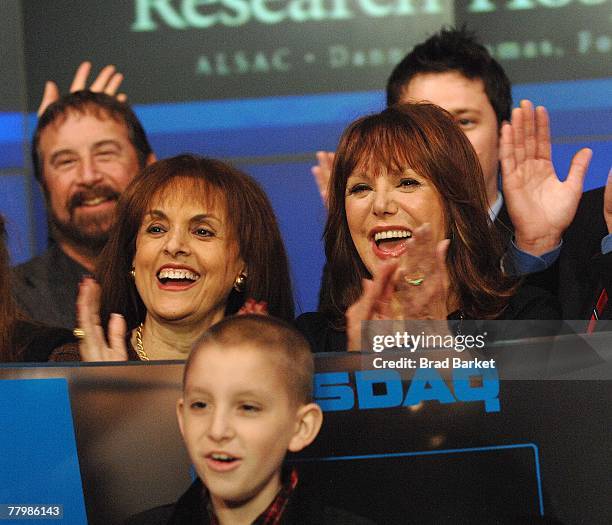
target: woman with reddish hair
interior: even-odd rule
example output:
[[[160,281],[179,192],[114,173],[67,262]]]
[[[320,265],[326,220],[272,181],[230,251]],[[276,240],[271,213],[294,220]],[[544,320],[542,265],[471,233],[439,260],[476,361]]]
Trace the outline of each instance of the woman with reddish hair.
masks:
[[[520,287],[518,282],[503,273],[499,263],[506,248],[488,217],[483,176],[477,156],[468,140],[447,112],[432,104],[410,104],[388,108],[380,113],[358,119],[345,130],[336,153],[329,188],[329,211],[324,237],[329,276],[328,288],[322,291],[320,312],[300,316],[297,324],[307,335],[316,351],[360,349],[360,322],[374,319],[435,320],[458,319],[558,319],[559,314],[555,299],[539,289]]]

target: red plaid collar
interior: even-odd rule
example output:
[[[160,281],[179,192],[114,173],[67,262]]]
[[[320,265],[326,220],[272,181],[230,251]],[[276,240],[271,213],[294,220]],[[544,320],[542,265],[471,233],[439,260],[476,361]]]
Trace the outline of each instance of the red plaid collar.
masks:
[[[275,498],[266,509],[254,521],[252,525],[280,525],[284,512],[291,497],[298,483],[298,474],[296,469],[294,468],[287,477],[281,488]],[[210,520],[210,525],[220,525],[215,513],[209,500],[207,507]]]

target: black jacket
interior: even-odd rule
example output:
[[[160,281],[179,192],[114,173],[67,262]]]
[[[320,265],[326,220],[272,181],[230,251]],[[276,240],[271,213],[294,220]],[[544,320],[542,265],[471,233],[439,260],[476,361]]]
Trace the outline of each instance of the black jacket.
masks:
[[[206,507],[207,501],[203,495],[203,485],[198,478],[176,503],[154,508],[131,517],[126,521],[124,525],[209,525],[210,521]],[[349,513],[343,510],[324,505],[311,493],[299,483],[290,498],[281,520],[281,525],[375,525],[372,521]]]
[[[57,245],[53,245],[42,255],[13,268],[13,277],[12,284],[13,294],[20,310],[32,320],[52,326],[62,327],[71,330],[76,326],[76,300],[80,281],[89,272],[65,254]]]
[[[601,187],[584,193],[573,221],[564,236],[564,243],[558,263],[558,296],[562,307],[564,319],[589,319],[592,308],[602,287],[606,285],[609,296],[612,291],[612,254],[601,255],[601,241],[608,233],[603,214],[603,197],[605,188]],[[611,319],[612,310],[608,309],[607,318]]]
[[[71,331],[61,328],[47,326],[37,323],[25,320],[17,320],[14,325],[11,340],[11,345],[13,352],[13,360],[16,362],[47,362],[54,350],[67,344],[72,343],[76,346],[77,341]]]

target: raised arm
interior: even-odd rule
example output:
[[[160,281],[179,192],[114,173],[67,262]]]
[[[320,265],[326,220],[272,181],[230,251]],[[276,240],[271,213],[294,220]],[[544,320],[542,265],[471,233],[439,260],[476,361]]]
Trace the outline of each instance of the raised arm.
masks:
[[[106,65],[100,72],[88,89],[95,92],[103,92],[112,96],[116,95],[118,100],[123,101],[127,100],[127,95],[117,92],[123,80],[123,74],[117,72],[114,65]],[[70,92],[86,89],[88,79],[92,66],[90,62],[86,61],[81,63],[77,69],[70,87]],[[53,81],[49,80],[45,84],[43,95],[37,114],[40,117],[47,107],[60,98],[60,93],[57,84]]]
[[[311,173],[313,174],[323,202],[326,207],[328,206],[328,187],[331,176],[331,173],[335,155],[335,152],[319,151],[316,154],[317,164],[311,168]]]
[[[535,109],[530,101],[522,100],[519,108],[515,108],[512,113],[512,122],[504,124],[502,128],[500,151],[503,190],[509,214],[515,229],[516,243],[519,249],[536,256],[549,252],[558,246],[562,235],[573,219],[582,194],[583,183],[593,152],[587,148],[579,150],[573,158],[566,180],[562,183],[558,178],[552,162],[549,120],[546,109],[540,106]]]
[[[394,288],[393,276],[398,268],[398,261],[389,261],[380,265],[376,276],[373,280],[363,279],[362,284],[362,294],[357,302],[347,309],[346,313],[347,351],[358,351],[362,350],[361,339],[361,325],[363,321],[391,319],[391,301]]]

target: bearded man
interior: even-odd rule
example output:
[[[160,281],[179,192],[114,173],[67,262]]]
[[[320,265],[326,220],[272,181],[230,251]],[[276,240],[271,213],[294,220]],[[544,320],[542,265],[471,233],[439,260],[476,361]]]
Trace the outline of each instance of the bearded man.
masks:
[[[32,157],[35,176],[40,183],[46,199],[52,243],[44,254],[14,268],[13,288],[15,297],[22,311],[34,320],[48,324],[73,329],[76,323],[75,303],[80,281],[85,274],[94,274],[96,259],[107,239],[109,231],[113,224],[116,202],[129,183],[145,165],[156,160],[142,126],[129,106],[115,97],[99,92],[82,90],[68,94],[46,107],[39,120],[32,143]]]

